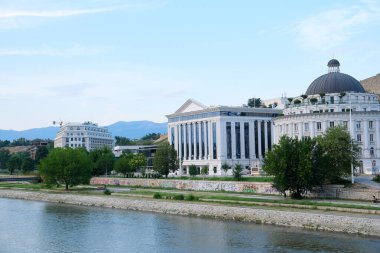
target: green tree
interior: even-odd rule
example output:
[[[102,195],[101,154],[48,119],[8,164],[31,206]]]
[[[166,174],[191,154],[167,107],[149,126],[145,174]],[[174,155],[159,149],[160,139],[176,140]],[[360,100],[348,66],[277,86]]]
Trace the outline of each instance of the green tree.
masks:
[[[114,169],[114,155],[111,149],[107,147],[103,147],[105,148],[92,150],[89,152],[89,156],[92,163],[92,175],[95,176],[103,175],[107,174]]]
[[[19,170],[21,169],[22,161],[23,163],[22,156],[19,154],[12,154],[7,162],[7,167],[11,175],[17,170]]]
[[[193,164],[189,166],[189,174],[191,177],[195,177],[198,173],[197,174],[198,170],[197,172],[197,167]]]
[[[262,100],[259,98],[252,98],[248,100],[247,105],[250,107],[261,107],[262,105]]]
[[[303,193],[322,183],[321,172],[321,158],[323,151],[315,140],[307,139],[298,140],[283,136],[280,140],[278,145],[274,145],[271,151],[270,151],[265,155],[263,170],[269,174],[274,176],[273,186],[286,197],[286,191],[290,191],[292,198],[301,198]]]
[[[8,161],[10,157],[10,153],[9,150],[5,149],[1,149],[0,147],[0,170],[2,170],[6,169],[6,166]]]
[[[141,153],[140,153],[133,155],[133,156],[131,160],[131,165],[134,169],[136,171],[140,170],[143,175],[145,174],[145,170],[143,169],[142,168],[147,165],[147,159],[145,155]]]
[[[317,137],[317,141],[321,146],[324,152],[323,158],[324,176],[326,181],[330,182],[334,182],[342,177],[351,175],[351,164],[357,167],[358,163],[358,149],[357,145],[352,142],[350,135],[346,129],[340,126],[337,127],[329,128],[323,136]]]
[[[156,140],[160,138],[161,134],[159,133],[151,133],[147,134],[140,139],[142,140]]]
[[[230,167],[227,163],[223,163],[221,169],[222,167],[222,171],[223,170],[225,175],[227,175],[227,173],[230,168]]]
[[[116,162],[114,168],[115,166],[115,171],[124,175],[125,178],[127,174],[130,173],[134,172],[134,168],[132,167],[131,162],[133,158],[133,154],[129,153],[125,154],[123,154]]]
[[[45,183],[50,184],[64,184],[67,191],[70,186],[74,186],[80,184],[88,184],[91,177],[91,161],[85,149],[80,148],[76,149],[66,148],[56,148],[51,151],[48,156],[40,161],[39,171]]]
[[[242,168],[241,164],[236,164],[234,169],[233,171],[233,175],[236,180],[240,181],[242,177],[242,172],[243,168]]]
[[[203,180],[206,175],[208,175],[209,169],[209,167],[208,166],[203,166],[201,170],[201,174],[203,175]]]
[[[35,161],[31,158],[28,156],[29,157],[24,157],[22,160],[21,169],[23,173],[25,173],[33,171],[35,168]]]
[[[39,146],[36,152],[35,159],[35,163],[38,164],[40,160],[44,158],[48,155],[49,151],[47,147],[45,146],[41,146],[40,148]]]
[[[179,166],[179,162],[176,151],[169,143],[165,142],[159,145],[155,154],[154,161],[153,159],[153,164],[154,170],[158,172],[158,173],[167,177],[169,173],[169,172],[173,172],[177,170]]]

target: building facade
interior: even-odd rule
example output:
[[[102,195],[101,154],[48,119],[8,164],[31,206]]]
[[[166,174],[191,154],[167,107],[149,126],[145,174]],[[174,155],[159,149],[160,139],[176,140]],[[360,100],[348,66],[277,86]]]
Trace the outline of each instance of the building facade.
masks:
[[[106,147],[110,148],[112,150],[114,146],[114,139],[111,133],[109,133],[107,127],[100,127],[96,124],[91,122],[85,122],[83,123],[67,123],[61,126],[60,130],[57,135],[54,141],[54,147],[67,147],[76,148],[81,147],[85,148],[89,151]]]
[[[340,63],[334,59],[329,61],[328,66],[328,73],[319,77],[312,82],[304,95],[291,99],[283,111],[284,115],[274,119],[274,143],[278,143],[281,136],[286,135],[294,138],[313,137],[323,134],[328,128],[340,125],[346,128],[350,132],[352,139],[359,145],[360,165],[356,170],[357,173],[366,174],[375,174],[380,172],[379,168],[380,158],[380,107],[378,95],[371,93],[367,93],[359,82],[354,78],[346,74],[340,73]]]
[[[189,166],[194,164],[199,170],[203,167],[208,167],[209,171],[209,175],[224,175],[222,168],[222,164],[227,163],[231,168],[240,163],[249,173],[258,174],[262,173],[261,168],[262,159],[267,151],[270,150],[273,142],[273,129],[272,118],[278,116],[282,111],[269,108],[259,108],[239,107],[221,106],[207,107],[194,100],[190,99],[174,113],[167,116],[168,120],[168,138],[169,142],[177,151],[181,166],[178,172],[181,176],[188,174]],[[228,174],[231,174],[233,170],[229,170]]]

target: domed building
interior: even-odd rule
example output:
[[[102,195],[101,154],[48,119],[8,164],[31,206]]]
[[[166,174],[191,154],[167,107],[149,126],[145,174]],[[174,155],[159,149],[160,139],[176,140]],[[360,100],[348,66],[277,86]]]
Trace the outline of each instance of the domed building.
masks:
[[[360,166],[356,168],[356,172],[362,174],[376,174],[380,172],[379,168],[380,158],[380,106],[378,96],[372,93],[367,93],[358,80],[351,76],[340,72],[340,64],[338,60],[333,59],[328,62],[328,73],[317,78],[310,84],[304,95],[290,99],[283,112],[284,115],[274,119],[274,143],[278,143],[281,136],[286,135],[293,138],[314,137],[322,134],[330,127],[341,125],[348,129],[352,137],[359,145],[360,161]]]

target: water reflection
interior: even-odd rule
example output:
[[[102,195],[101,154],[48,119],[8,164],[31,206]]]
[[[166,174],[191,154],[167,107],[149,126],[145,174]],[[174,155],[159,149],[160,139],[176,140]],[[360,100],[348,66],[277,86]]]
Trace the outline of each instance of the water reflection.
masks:
[[[315,232],[307,230],[232,222],[222,222],[216,220],[138,212],[54,204],[39,202],[16,200],[0,199],[0,248],[0,252],[124,252],[375,252],[379,252],[380,243],[378,239],[351,235]]]

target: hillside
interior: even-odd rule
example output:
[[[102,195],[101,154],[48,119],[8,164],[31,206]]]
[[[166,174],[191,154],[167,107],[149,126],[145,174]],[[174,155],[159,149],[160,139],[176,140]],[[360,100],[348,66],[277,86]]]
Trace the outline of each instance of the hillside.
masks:
[[[380,94],[380,73],[375,76],[362,80],[360,82],[363,86],[366,91],[368,92],[372,92],[378,94]]]
[[[126,137],[132,139],[140,138],[149,133],[158,133],[165,134],[167,131],[167,123],[157,123],[149,121],[134,121],[128,122],[120,121],[115,123],[108,126],[109,131],[111,132],[113,136],[119,136]],[[38,138],[43,139],[54,139],[56,135],[59,130],[59,127],[44,127],[42,128],[37,128],[24,130],[20,131],[12,130],[0,130],[0,140],[7,140],[11,141],[19,138],[34,139]]]

